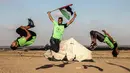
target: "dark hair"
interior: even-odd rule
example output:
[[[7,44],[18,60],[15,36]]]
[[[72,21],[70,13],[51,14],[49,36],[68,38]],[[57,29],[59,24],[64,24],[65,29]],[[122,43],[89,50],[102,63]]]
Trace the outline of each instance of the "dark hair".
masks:
[[[63,21],[63,18],[61,17],[57,18],[60,19]]]
[[[10,47],[12,50],[16,50],[18,48],[11,45]]]
[[[113,57],[117,57],[118,53],[114,50],[112,52]]]
[[[117,57],[118,53],[116,52],[116,48],[118,48],[118,45],[115,41],[114,46],[112,53],[113,57]]]

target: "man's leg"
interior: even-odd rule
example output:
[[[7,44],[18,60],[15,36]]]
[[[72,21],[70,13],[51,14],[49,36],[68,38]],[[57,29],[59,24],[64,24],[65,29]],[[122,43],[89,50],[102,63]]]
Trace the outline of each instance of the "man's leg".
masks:
[[[28,25],[26,26],[21,26],[21,28],[24,28],[28,30],[29,29],[35,27],[34,22],[30,19],[28,19]]]
[[[92,31],[94,30],[90,31],[91,40],[91,44],[90,49],[93,50],[95,49],[97,45],[96,40],[97,39],[101,42],[103,42],[105,37],[104,36],[104,35],[96,31]]]
[[[30,26],[30,28],[36,27],[35,26],[33,20],[32,21],[29,17],[28,22],[28,26]]]
[[[96,37],[95,31],[91,30],[93,31],[90,31],[91,43],[90,47],[89,48],[90,50],[94,50],[95,49],[97,44],[96,43],[97,35]]]
[[[59,53],[59,48],[60,40],[53,38],[51,38],[50,41],[51,46],[51,50],[52,50],[57,53],[58,51]]]
[[[57,52],[59,52],[60,48],[60,41],[61,40],[57,39],[56,40]]]
[[[91,43],[96,43],[96,38],[95,31],[90,31]]]
[[[57,53],[58,51],[59,53],[59,45],[60,41],[57,41],[59,40],[51,37],[50,42],[50,47],[49,45],[50,49],[50,50],[52,57],[48,57],[48,60],[51,61],[56,61],[56,60],[53,55],[52,52],[53,51]],[[51,52],[51,50],[52,50],[52,51]]]

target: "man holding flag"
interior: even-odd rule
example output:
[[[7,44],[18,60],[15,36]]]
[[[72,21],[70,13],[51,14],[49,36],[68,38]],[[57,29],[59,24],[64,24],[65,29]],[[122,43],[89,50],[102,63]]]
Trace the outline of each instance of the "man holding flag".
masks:
[[[53,50],[54,52],[59,52],[59,45],[61,40],[62,40],[62,36],[64,32],[64,29],[67,27],[75,20],[76,16],[78,16],[76,15],[76,12],[73,13],[71,10],[71,9],[67,10],[66,8],[71,8],[69,6],[64,6],[64,7],[59,8],[59,10],[61,11],[61,10],[66,9],[67,10],[67,12],[71,12],[71,14],[74,14],[73,18],[70,21],[64,24],[62,23],[63,22],[63,18],[61,17],[58,18],[58,22],[57,22],[52,18],[52,16],[51,16],[51,11],[47,12],[48,15],[50,20],[53,22],[53,25],[54,25],[53,32],[52,36],[51,36],[51,39],[50,39],[51,50]],[[64,10],[63,13],[61,12],[66,17],[65,15],[67,15],[67,13]],[[65,15],[63,13],[65,13]]]
[[[13,41],[10,47],[12,50],[15,50],[19,47],[28,46],[34,43],[34,42],[36,38],[36,33],[28,29],[35,27],[33,20],[32,21],[29,17],[28,21],[28,25],[26,26],[20,26],[20,27],[16,29],[16,33],[20,35],[19,36],[15,41]]]

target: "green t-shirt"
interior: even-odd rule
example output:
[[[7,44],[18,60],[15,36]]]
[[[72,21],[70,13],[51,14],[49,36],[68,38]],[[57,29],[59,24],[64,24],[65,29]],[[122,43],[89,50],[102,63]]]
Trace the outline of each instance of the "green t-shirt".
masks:
[[[54,21],[53,22],[54,26],[53,31],[53,35],[52,36],[53,38],[61,40],[62,38],[62,36],[64,32],[64,30],[67,26],[67,24],[58,24],[58,22]]]
[[[113,42],[111,41],[107,35],[103,35],[105,36],[104,42],[107,43],[108,46],[112,49],[115,47]],[[116,42],[115,39],[114,41]]]
[[[33,44],[36,38],[36,36],[32,36],[32,39],[28,41],[27,41],[25,37],[21,37],[17,39],[17,44],[18,42],[19,47],[25,46],[29,46],[29,45]]]

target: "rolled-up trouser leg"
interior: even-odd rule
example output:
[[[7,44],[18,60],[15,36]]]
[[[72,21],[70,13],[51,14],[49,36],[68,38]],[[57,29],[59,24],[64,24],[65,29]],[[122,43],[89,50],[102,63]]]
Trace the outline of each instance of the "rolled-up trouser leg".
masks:
[[[59,52],[60,41],[61,40],[57,39],[51,37],[50,42],[51,46],[51,50],[53,50],[55,52]]]
[[[101,42],[103,42],[105,37],[103,37],[105,36],[97,31],[92,31],[94,30],[90,31],[90,35],[93,39],[97,39]]]

